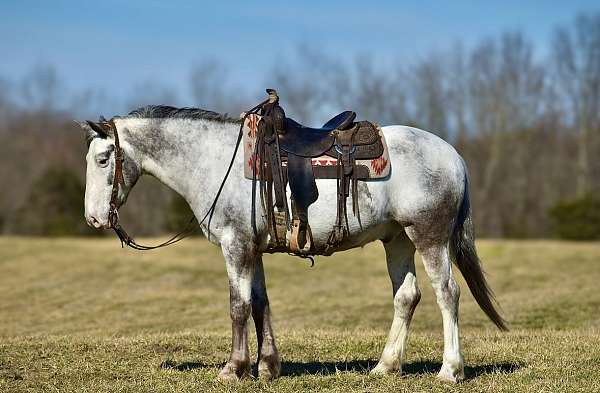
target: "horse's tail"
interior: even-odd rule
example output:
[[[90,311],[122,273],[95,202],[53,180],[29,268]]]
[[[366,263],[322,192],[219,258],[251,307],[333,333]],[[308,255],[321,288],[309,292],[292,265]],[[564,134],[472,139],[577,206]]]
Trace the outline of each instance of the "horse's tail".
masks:
[[[493,293],[486,280],[485,275],[482,269],[480,260],[477,254],[474,241],[474,231],[470,206],[468,173],[465,165],[464,188],[464,192],[463,197],[456,222],[450,240],[450,248],[454,263],[455,263],[465,279],[468,286],[478,305],[498,328],[503,331],[507,331],[508,329],[506,322],[496,309],[494,303],[498,304]]]

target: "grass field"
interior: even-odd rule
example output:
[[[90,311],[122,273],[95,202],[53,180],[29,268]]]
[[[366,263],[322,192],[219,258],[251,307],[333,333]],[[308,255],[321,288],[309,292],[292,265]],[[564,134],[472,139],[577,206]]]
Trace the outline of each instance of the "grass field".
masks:
[[[228,356],[230,341],[227,276],[219,249],[201,240],[188,240],[168,249],[144,253],[120,249],[117,240],[41,239],[0,238],[0,392],[150,392],[261,391],[284,392],[306,391],[505,392],[600,392],[600,244],[545,241],[480,241],[478,245],[488,276],[511,326],[510,333],[498,333],[475,304],[463,281],[459,280],[462,290],[460,317],[467,381],[454,386],[435,379],[442,359],[442,321],[427,277],[418,263],[418,278],[423,297],[414,317],[403,375],[371,376],[367,373],[377,362],[393,316],[391,286],[386,272],[383,250],[379,244],[317,260],[312,269],[305,261],[287,256],[267,256],[265,260],[268,287],[280,352],[283,359],[283,376],[272,383],[251,379],[236,383],[222,383],[215,378]],[[251,339],[251,352],[256,355],[255,337]]]

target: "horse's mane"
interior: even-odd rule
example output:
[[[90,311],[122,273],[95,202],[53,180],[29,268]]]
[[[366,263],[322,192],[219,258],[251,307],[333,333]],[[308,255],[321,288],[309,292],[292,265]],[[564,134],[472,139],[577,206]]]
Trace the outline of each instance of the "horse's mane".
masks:
[[[229,117],[227,114],[221,114],[213,111],[189,107],[179,108],[163,105],[148,105],[134,110],[125,116],[120,117],[123,118],[138,118],[161,119],[183,119],[206,120],[224,123],[238,123],[240,120]]]

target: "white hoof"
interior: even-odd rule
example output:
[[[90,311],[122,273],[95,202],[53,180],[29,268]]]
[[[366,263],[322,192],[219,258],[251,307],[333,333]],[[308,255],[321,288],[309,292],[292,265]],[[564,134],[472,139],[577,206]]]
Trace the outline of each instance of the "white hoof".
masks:
[[[390,367],[385,365],[381,362],[379,362],[370,372],[371,375],[385,375],[393,373],[399,373],[401,372],[399,367]]]
[[[444,381],[453,383],[457,383],[464,380],[464,369],[462,365],[461,365],[454,370],[450,367],[444,364],[438,374],[438,378]]]
[[[239,380],[246,378],[250,375],[250,369],[249,362],[239,363],[241,364],[236,364],[230,361],[223,368],[218,375],[218,379],[225,381]]]

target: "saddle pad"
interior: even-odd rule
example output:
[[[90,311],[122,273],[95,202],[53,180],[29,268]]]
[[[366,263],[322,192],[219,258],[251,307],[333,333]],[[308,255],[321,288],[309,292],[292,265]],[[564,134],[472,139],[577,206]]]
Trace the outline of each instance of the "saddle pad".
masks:
[[[357,174],[360,180],[374,180],[388,177],[391,169],[391,163],[389,157],[387,145],[384,137],[379,126],[377,126],[377,131],[381,137],[381,141],[383,145],[383,153],[379,158],[371,159],[356,159],[356,165],[360,167]],[[251,114],[246,119],[243,128],[244,162],[244,177],[248,179],[253,179],[253,173],[252,169],[254,165],[258,165],[257,158],[254,153],[256,142],[256,137],[260,116],[256,114]],[[316,179],[333,179],[337,178],[337,170],[336,172],[337,159],[325,154],[318,157],[312,158],[313,171]],[[283,166],[286,166],[285,158],[283,164]]]

